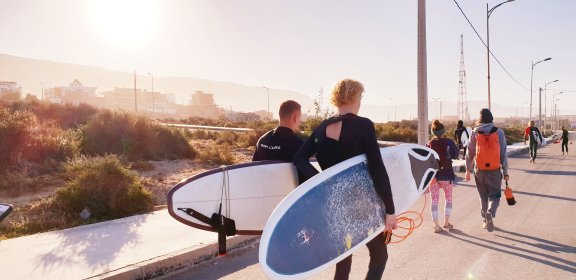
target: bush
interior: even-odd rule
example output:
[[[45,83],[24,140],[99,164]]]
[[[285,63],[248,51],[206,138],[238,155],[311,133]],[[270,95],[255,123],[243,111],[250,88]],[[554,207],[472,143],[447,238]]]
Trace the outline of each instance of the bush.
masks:
[[[193,158],[196,153],[182,132],[176,128],[165,127],[144,117],[136,117],[127,113],[120,112],[102,111],[94,116],[82,130],[83,137],[81,146],[83,152],[89,155],[97,155],[114,154],[123,155],[132,160],[153,160],[187,158]]]
[[[207,148],[200,150],[198,158],[200,160],[210,164],[225,165],[230,165],[236,163],[236,158],[232,154],[228,145],[222,145],[215,147],[211,148]]]
[[[18,237],[25,235],[34,234],[47,231],[68,228],[82,224],[78,219],[74,220],[70,214],[60,212],[54,202],[54,197],[50,197],[48,198],[43,198],[22,209],[17,209],[13,215],[8,219],[6,227],[0,227],[0,240]],[[26,211],[26,215],[20,215]]]
[[[19,111],[11,112],[5,108],[0,108],[0,171],[17,168],[22,163],[23,157],[22,155],[26,149],[26,145],[32,140],[30,140],[34,135],[34,130],[37,126],[37,119],[35,115],[28,111]]]
[[[65,164],[65,175],[69,180],[65,186],[57,190],[55,202],[63,213],[79,213],[86,208],[91,212],[91,217],[95,219],[115,219],[145,212],[153,209],[151,193],[142,186],[137,174],[125,167],[117,156],[113,155],[91,158],[82,156],[70,161]]]
[[[12,171],[21,169],[25,162],[31,162],[42,165],[48,170],[52,170],[56,166],[55,162],[62,161],[79,154],[80,135],[76,129],[62,130],[56,122],[51,120],[41,121],[31,112],[26,110],[9,111],[7,108],[0,108],[0,147],[0,171]]]
[[[34,101],[32,102],[16,102],[12,103],[11,108],[12,111],[29,111],[33,113],[41,120],[54,120],[58,125],[64,129],[77,128],[87,123],[90,118],[99,110],[92,106],[83,103],[78,105],[67,104],[63,105],[44,102]]]

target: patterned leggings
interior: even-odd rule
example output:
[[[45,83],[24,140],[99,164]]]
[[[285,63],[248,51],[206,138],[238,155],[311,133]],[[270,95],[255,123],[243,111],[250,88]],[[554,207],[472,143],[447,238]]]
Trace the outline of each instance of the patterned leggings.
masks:
[[[445,216],[448,217],[450,216],[452,208],[452,189],[453,187],[450,181],[444,181],[434,180],[430,186],[430,193],[432,201],[431,206],[431,212],[433,220],[436,221],[438,220],[438,209],[440,189],[444,189],[445,199]]]

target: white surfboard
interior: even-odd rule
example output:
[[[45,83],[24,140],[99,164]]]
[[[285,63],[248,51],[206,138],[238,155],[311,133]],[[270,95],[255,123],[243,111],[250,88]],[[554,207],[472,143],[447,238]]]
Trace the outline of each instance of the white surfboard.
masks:
[[[360,155],[340,163],[314,176],[290,193],[277,207],[271,215],[263,231],[259,251],[259,261],[268,277],[274,279],[303,279],[311,277],[319,272],[345,258],[377,235],[382,233],[384,226],[385,206],[375,190],[367,168],[365,155]],[[401,213],[409,209],[413,204],[425,191],[438,169],[438,156],[432,149],[414,144],[403,144],[398,146],[381,149],[382,157],[390,180],[396,212]]]
[[[463,147],[467,147],[470,141],[469,137],[470,137],[472,132],[472,128],[468,127],[466,127],[461,136],[461,142]]]
[[[292,163],[288,163],[276,161],[259,161],[233,165],[208,171],[184,180],[171,189],[168,194],[168,210],[171,216],[185,224],[197,228],[209,231],[217,231],[212,226],[189,215],[182,209],[191,209],[207,217],[218,212],[222,203],[221,214],[234,220],[236,226],[237,234],[245,234],[249,235],[260,234],[270,213],[282,199],[298,185],[297,173]]]
[[[536,131],[534,130],[532,131],[533,137],[536,141],[538,145],[542,145],[542,140],[540,134]]]

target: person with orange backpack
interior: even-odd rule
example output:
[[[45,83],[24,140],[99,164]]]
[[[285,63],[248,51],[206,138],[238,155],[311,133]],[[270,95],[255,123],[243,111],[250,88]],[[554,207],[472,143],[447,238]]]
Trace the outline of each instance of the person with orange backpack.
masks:
[[[507,143],[503,130],[494,126],[492,114],[489,109],[485,108],[480,111],[480,116],[474,129],[471,135],[466,158],[466,171],[465,180],[469,182],[471,172],[474,172],[475,181],[481,204],[481,214],[484,220],[483,227],[491,233],[494,229],[494,220],[501,196],[501,187],[502,179],[509,181],[508,168],[508,160],[506,150]]]
[[[432,202],[431,205],[431,212],[434,225],[434,232],[438,233],[442,232],[442,228],[453,229],[453,225],[449,221],[452,208],[452,191],[453,187],[452,183],[455,179],[455,176],[452,164],[452,159],[458,159],[459,153],[459,149],[454,142],[450,139],[443,137],[445,131],[445,127],[439,120],[435,120],[431,127],[431,131],[434,136],[426,145],[436,151],[440,158],[439,163],[439,169],[429,188]],[[438,221],[438,209],[440,189],[444,191],[445,200],[444,215],[444,225],[441,227]]]

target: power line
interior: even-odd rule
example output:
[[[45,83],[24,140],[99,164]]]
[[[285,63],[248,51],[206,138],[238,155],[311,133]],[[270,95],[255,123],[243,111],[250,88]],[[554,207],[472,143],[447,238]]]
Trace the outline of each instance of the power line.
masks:
[[[491,55],[497,62],[503,70],[507,73],[509,77],[513,80],[521,87],[526,90],[530,91],[530,89],[521,84],[518,80],[513,77],[512,75],[503,65],[493,53],[490,49],[489,51]],[[487,45],[477,31],[469,19],[456,0],[453,0],[471,27],[482,43],[488,49]]]

